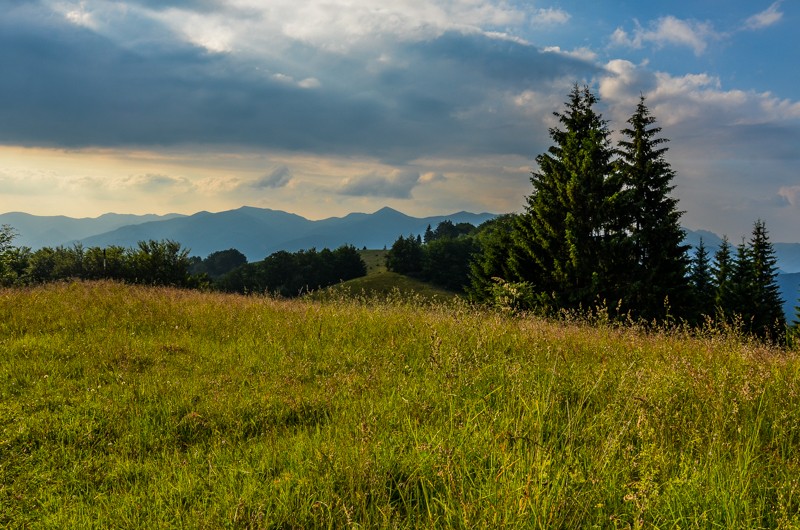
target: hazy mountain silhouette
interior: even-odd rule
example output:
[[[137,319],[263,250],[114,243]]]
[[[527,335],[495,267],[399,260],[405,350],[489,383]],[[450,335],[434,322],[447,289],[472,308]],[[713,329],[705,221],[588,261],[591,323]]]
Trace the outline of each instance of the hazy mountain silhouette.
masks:
[[[63,216],[38,216],[20,212],[0,213],[0,225],[7,224],[13,227],[19,233],[13,244],[19,246],[25,246],[35,249],[43,247],[53,247],[107,232],[126,226],[181,217],[181,214],[153,215],[135,215],[108,213],[95,218],[74,218]]]
[[[455,223],[468,222],[476,225],[493,218],[494,214],[460,212],[448,215],[419,218],[411,217],[390,208],[384,208],[372,214],[353,213],[341,218],[331,218],[315,221],[281,211],[248,207],[216,213],[201,212],[188,216],[121,227],[109,232],[80,239],[83,246],[102,246],[117,245],[127,247],[134,246],[138,241],[150,239],[173,239],[191,250],[191,254],[203,257],[215,251],[235,248],[245,254],[250,261],[260,260],[278,250],[294,251],[311,248],[336,248],[346,243],[357,247],[380,248],[391,245],[399,235],[422,234],[428,225],[434,227],[447,218]]]

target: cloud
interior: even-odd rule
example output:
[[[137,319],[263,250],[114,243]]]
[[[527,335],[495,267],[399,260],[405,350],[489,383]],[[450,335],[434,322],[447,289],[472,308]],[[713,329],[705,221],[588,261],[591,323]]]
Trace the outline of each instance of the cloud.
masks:
[[[655,75],[642,66],[638,66],[629,61],[621,59],[615,59],[608,62],[605,67],[607,73],[599,79],[599,92],[602,98],[614,101],[635,101],[641,93],[647,93],[655,88],[657,81]]]
[[[423,174],[419,178],[419,183],[424,184],[446,182],[448,178],[443,174],[439,172],[428,172]]]
[[[796,185],[794,186],[785,186],[780,188],[778,194],[782,198],[784,202],[796,208],[800,207],[800,186]]]
[[[599,81],[599,94],[613,109],[620,105],[628,105],[642,93],[647,97],[651,108],[660,109],[661,122],[668,125],[688,124],[700,131],[717,131],[722,128],[739,127],[749,127],[783,123],[789,126],[795,126],[794,120],[800,119],[800,102],[779,98],[768,92],[747,91],[735,89],[725,89],[718,77],[705,73],[674,75],[664,72],[648,70],[646,63],[637,65],[625,60],[616,59],[606,63],[606,73]]]
[[[284,166],[280,166],[256,181],[252,183],[252,187],[258,189],[275,189],[284,187],[291,181],[292,176],[288,167]]]
[[[542,9],[539,9],[534,13],[533,20],[534,25],[560,25],[565,24],[570,20],[571,16],[570,14],[560,9],[550,8],[546,8]]]
[[[366,197],[380,197],[400,199],[410,199],[412,190],[420,183],[422,178],[420,173],[408,170],[396,170],[388,175],[381,175],[374,173],[359,177],[346,179],[339,188],[338,192],[343,195]],[[425,179],[430,181],[430,176]]]
[[[2,168],[0,171],[0,188],[6,196],[13,196],[18,195],[33,196],[40,195],[42,189],[55,190],[59,188],[59,180],[51,173],[40,171],[9,169]]]
[[[542,49],[542,51],[546,53],[556,53],[575,58],[589,62],[595,61],[598,57],[596,52],[586,47],[577,48],[571,51],[563,50],[558,46],[549,46]]]
[[[198,10],[188,2],[169,2],[169,8],[159,8],[150,1],[144,2],[140,0],[127,3],[143,9],[190,42],[201,44],[222,33],[225,37],[227,46],[238,51],[248,51],[262,55],[283,48],[287,42],[299,43],[338,54],[351,53],[354,49],[373,47],[384,41],[417,41],[436,38],[449,31],[480,33],[524,25],[527,20],[536,16],[532,8],[485,0],[467,1],[458,0],[403,2],[386,2],[382,0],[362,0],[358,2],[347,0],[271,0],[267,2],[245,1],[225,3],[220,1],[212,9],[207,4]],[[565,16],[556,10],[540,10],[544,18],[555,19]]]
[[[86,27],[92,29],[96,29],[98,26],[97,22],[91,12],[86,9],[86,2],[81,2],[76,5],[67,3],[59,5],[65,18],[72,23],[76,25]]]
[[[637,23],[632,35],[621,28],[617,28],[611,37],[612,44],[636,48],[641,48],[646,44],[653,44],[660,49],[668,45],[679,46],[684,46],[692,49],[696,55],[701,55],[706,49],[709,40],[719,38],[710,23],[682,20],[672,16],[667,16],[658,19],[650,24],[648,28],[644,28]]]
[[[575,79],[589,79],[600,71],[588,55],[547,53],[523,41],[499,38],[471,25],[481,23],[514,25],[517,9],[506,6],[453,0],[432,7],[433,36],[422,38],[415,28],[428,35],[422,5],[401,3],[386,10],[356,9],[368,19],[364,27],[341,27],[343,33],[374,40],[374,46],[354,47],[348,56],[327,47],[325,32],[340,14],[326,10],[324,2],[309,2],[290,10],[289,2],[257,3],[251,10],[207,3],[192,12],[188,2],[173,2],[161,9],[145,3],[84,3],[98,24],[97,31],[76,25],[39,4],[22,5],[0,19],[0,68],[4,73],[0,96],[7,104],[0,107],[0,141],[12,145],[79,147],[219,145],[373,157],[395,165],[423,156],[503,152],[528,153],[530,137],[536,134],[536,123],[519,121],[509,94],[559,85],[564,93]],[[236,34],[212,50],[185,37],[171,17],[187,10],[208,21],[209,27],[232,27]],[[311,19],[307,29],[314,34],[302,40],[287,29],[306,7],[324,20]],[[378,31],[397,15],[399,26],[387,34]],[[458,13],[454,22],[441,14]]]
[[[750,17],[745,21],[744,28],[751,30],[759,30],[773,25],[779,22],[783,18],[783,13],[779,10],[782,0],[778,0],[772,4],[765,10]]]
[[[185,178],[167,176],[169,175],[147,173],[149,174],[132,175],[119,181],[123,188],[131,188],[148,193],[162,193],[168,191],[187,191],[193,188],[193,184]]]

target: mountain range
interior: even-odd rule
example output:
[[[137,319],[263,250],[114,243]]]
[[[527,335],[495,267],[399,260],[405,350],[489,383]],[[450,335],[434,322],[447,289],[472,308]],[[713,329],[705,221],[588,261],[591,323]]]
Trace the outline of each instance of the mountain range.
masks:
[[[279,250],[293,251],[312,248],[336,248],[345,244],[374,249],[388,247],[401,235],[422,234],[429,225],[434,228],[442,221],[449,220],[455,223],[466,222],[476,226],[492,218],[496,214],[460,212],[447,215],[419,218],[409,216],[387,207],[370,214],[354,213],[341,217],[313,220],[283,211],[246,207],[215,213],[203,211],[190,215],[175,214],[159,215],[133,215],[109,213],[95,218],[73,218],[62,216],[36,216],[19,212],[0,214],[0,224],[10,224],[19,234],[14,244],[34,249],[79,243],[86,247],[116,245],[126,247],[135,246],[138,241],[168,239],[178,241],[194,255],[204,257],[215,251],[236,248],[251,261],[258,261]],[[794,315],[794,308],[800,295],[800,243],[779,243],[773,243],[780,272],[778,280],[786,304],[783,308],[788,315]],[[723,239],[719,235],[703,230],[686,230],[686,243],[696,248],[702,238],[711,258]]]
[[[347,244],[374,249],[389,246],[401,235],[422,234],[430,224],[433,229],[442,221],[449,220],[455,223],[467,222],[476,226],[495,217],[495,214],[459,212],[453,214],[420,218],[409,216],[387,207],[370,214],[352,213],[344,217],[334,217],[321,220],[310,220],[298,215],[276,210],[246,207],[217,213],[199,212],[192,215],[169,214],[164,216],[148,215],[143,216],[108,214],[95,218],[41,217],[17,212],[0,214],[0,224],[9,224],[19,233],[15,244],[36,249],[47,246],[70,245],[79,243],[86,247],[116,245],[126,247],[136,246],[137,241],[169,239],[179,242],[194,255],[204,257],[215,251],[234,248],[242,252],[251,261],[258,261],[279,250],[293,251],[312,248],[335,248]]]

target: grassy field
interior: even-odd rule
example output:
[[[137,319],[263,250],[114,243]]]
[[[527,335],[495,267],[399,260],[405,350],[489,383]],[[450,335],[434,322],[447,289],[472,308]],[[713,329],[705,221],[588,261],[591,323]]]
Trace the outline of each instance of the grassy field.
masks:
[[[800,361],[797,352],[780,351],[711,333],[706,338],[506,316],[458,305],[419,304],[408,298],[384,301],[367,300],[287,301],[105,283],[70,283],[0,292],[0,527],[95,528],[436,528],[800,528]]]

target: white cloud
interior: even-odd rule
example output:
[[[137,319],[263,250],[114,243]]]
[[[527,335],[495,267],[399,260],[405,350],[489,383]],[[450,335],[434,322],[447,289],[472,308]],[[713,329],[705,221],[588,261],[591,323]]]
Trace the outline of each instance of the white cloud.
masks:
[[[570,51],[566,50],[562,50],[560,46],[549,46],[543,48],[542,51],[546,53],[555,53],[591,62],[596,60],[598,56],[596,52],[587,47],[582,47],[574,49]]]
[[[601,97],[610,101],[635,101],[640,93],[648,91],[654,84],[653,74],[644,68],[626,60],[616,59],[606,63],[605,68],[609,75],[602,76],[599,81],[599,92]]]
[[[782,0],[778,0],[772,4],[765,10],[750,17],[746,20],[744,25],[745,29],[756,30],[765,28],[773,25],[779,22],[783,18],[783,13],[779,9]]]
[[[648,98],[649,105],[663,125],[677,125],[682,123],[703,124],[703,128],[757,125],[782,122],[800,119],[800,102],[777,98],[769,92],[746,91],[735,89],[724,89],[718,77],[705,73],[674,75],[664,72],[649,71],[646,64],[636,65],[628,61],[616,59],[606,64],[608,74],[599,79],[599,93],[603,101],[610,105],[612,112],[618,107],[625,107],[630,115],[632,102],[642,93]]]
[[[621,28],[617,28],[611,37],[612,44],[637,48],[641,48],[646,44],[652,44],[660,48],[669,45],[690,47],[696,55],[702,54],[707,48],[708,40],[719,38],[710,23],[682,20],[672,16],[667,16],[658,19],[646,29],[638,24],[632,35]]]
[[[544,9],[539,9],[534,13],[533,22],[536,25],[559,25],[567,23],[572,18],[570,14],[560,9],[550,8],[546,8]]]

